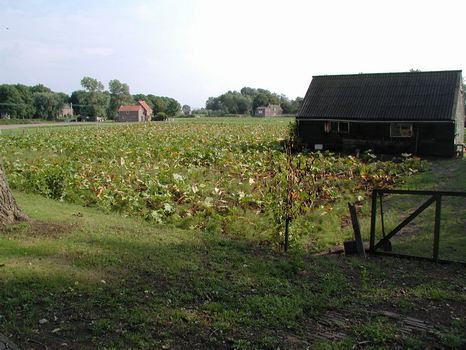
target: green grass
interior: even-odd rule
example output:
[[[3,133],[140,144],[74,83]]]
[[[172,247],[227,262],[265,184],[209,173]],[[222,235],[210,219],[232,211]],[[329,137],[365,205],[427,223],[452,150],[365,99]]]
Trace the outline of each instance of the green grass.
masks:
[[[40,119],[0,119],[0,125],[8,125],[27,124],[32,124],[47,123],[51,123],[55,122],[54,120]]]
[[[447,344],[452,338],[460,345],[464,340],[459,334],[466,324],[460,306],[466,303],[465,283],[466,277],[462,269],[387,259],[341,259],[333,257],[309,257],[298,249],[286,256],[253,244],[247,239],[229,239],[217,233],[206,233],[147,223],[143,220],[102,213],[94,209],[45,199],[40,196],[15,192],[18,201],[31,218],[30,222],[11,226],[0,233],[0,332],[12,336],[22,347],[37,346],[36,340],[54,349],[64,343],[76,348],[233,348],[240,349],[269,348],[300,348],[315,344],[317,348],[333,348],[324,341],[315,342],[314,334],[319,327],[316,321],[330,311],[341,311],[352,322],[332,326],[347,334],[341,349],[369,339],[379,347],[411,344],[413,337],[422,344]],[[403,314],[412,312],[417,315],[432,307],[438,308],[438,335],[428,340],[421,334],[393,337],[401,331],[399,323],[386,320],[383,327],[376,310],[396,310]],[[40,325],[41,318],[49,321]]]

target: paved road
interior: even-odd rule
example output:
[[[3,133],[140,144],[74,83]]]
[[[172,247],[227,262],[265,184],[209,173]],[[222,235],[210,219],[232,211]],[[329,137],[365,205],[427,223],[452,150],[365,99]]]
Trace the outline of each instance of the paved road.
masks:
[[[87,125],[100,124],[102,123],[92,122],[71,123],[69,122],[56,122],[54,123],[48,123],[28,124],[18,124],[4,125],[0,125],[0,130],[3,129],[11,129],[24,128],[39,127],[60,126],[78,126]]]

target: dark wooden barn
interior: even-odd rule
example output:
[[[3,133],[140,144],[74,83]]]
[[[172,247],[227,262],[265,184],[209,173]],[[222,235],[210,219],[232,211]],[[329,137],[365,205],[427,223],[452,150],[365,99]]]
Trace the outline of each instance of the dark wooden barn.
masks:
[[[461,71],[437,71],[432,72],[381,73],[371,74],[314,76],[304,99],[303,104],[296,118],[299,139],[313,149],[318,150],[350,151],[371,149],[376,152],[394,154],[406,152],[422,155],[453,156],[458,146],[464,143],[464,106]]]

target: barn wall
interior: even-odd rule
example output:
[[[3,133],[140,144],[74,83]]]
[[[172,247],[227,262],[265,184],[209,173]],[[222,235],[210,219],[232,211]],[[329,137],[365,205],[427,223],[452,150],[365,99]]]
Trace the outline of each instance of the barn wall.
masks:
[[[357,149],[362,150],[372,149],[379,153],[396,154],[405,153],[414,153],[422,155],[443,156],[454,156],[454,123],[413,123],[414,133],[413,137],[407,138],[394,138],[390,137],[390,123],[350,123],[350,132],[347,134],[329,133],[325,133],[324,128],[324,121],[310,121],[298,119],[298,134],[301,141],[313,149],[315,144],[322,144],[324,150],[342,151],[353,152]]]
[[[140,121],[140,112],[138,111],[127,111],[129,112],[124,111],[123,112],[119,112],[118,121],[123,122],[136,122]]]
[[[460,144],[464,143],[464,137],[465,129],[464,131],[465,123],[465,111],[464,100],[463,96],[464,92],[459,89],[457,101],[456,111],[455,115],[456,117],[455,144]]]

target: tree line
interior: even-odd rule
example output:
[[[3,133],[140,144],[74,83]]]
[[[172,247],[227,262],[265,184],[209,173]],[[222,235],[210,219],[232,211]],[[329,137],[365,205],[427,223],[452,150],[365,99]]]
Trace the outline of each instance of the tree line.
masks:
[[[101,81],[91,77],[84,77],[81,81],[82,89],[72,92],[70,96],[61,92],[55,92],[41,84],[30,86],[19,84],[0,84],[0,117],[5,117],[23,119],[29,118],[56,119],[60,116],[64,104],[72,104],[75,115],[86,117],[99,117],[107,119],[115,119],[120,105],[134,104],[140,99],[145,100],[153,110],[154,114],[163,113],[169,116],[174,116],[181,112],[181,104],[173,98],[161,96],[139,94],[131,95],[128,84],[123,83],[116,79],[109,82],[107,91]]]
[[[268,90],[259,88],[244,87],[239,91],[229,91],[217,97],[210,97],[206,102],[205,108],[193,111],[194,114],[233,114],[254,115],[257,107],[264,106],[268,106],[269,104],[280,105],[283,110],[283,114],[296,114],[301,106],[303,98],[299,97],[293,100],[282,94],[281,95],[272,92]]]

